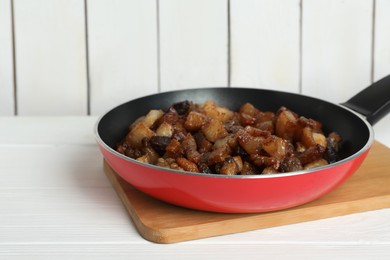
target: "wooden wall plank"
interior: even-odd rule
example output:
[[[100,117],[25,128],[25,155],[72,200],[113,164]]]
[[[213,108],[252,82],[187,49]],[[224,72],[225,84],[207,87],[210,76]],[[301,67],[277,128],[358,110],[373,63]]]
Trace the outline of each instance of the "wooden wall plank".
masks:
[[[282,90],[293,92],[299,92],[300,56],[300,0],[279,0],[275,1],[271,0],[262,1],[252,0],[247,1],[231,0],[231,86],[257,87]]]
[[[14,89],[13,66],[13,52],[12,27],[11,0],[0,0],[0,116],[11,116],[15,114],[14,107]]]
[[[376,81],[390,74],[390,1],[386,0],[376,0],[375,11],[375,28],[374,51],[374,67],[373,80]],[[387,137],[387,140],[390,140],[389,132],[390,120],[390,114],[383,118],[383,119],[374,126],[375,133],[377,138],[382,141]]]
[[[112,107],[129,100],[145,95],[158,92],[157,23],[156,0],[133,0],[129,1],[123,0],[94,0],[88,2],[87,8],[88,14],[89,69],[90,73],[91,101],[91,114],[101,114]]]
[[[87,83],[84,4],[84,0],[14,0],[17,84],[18,115],[87,115]]]
[[[390,74],[390,1],[386,0],[376,0],[375,21],[375,34],[374,57],[374,80],[378,80],[387,75]]]
[[[312,0],[303,2],[303,38],[302,47],[303,51],[302,68],[302,89],[304,94],[318,97],[335,102],[342,102],[347,100],[353,95],[370,84],[371,79],[372,39],[372,22],[373,4],[372,0]]]
[[[205,0],[165,0],[159,2],[159,6],[160,56],[161,90],[164,91],[183,88],[214,86],[226,86],[228,77],[228,59],[227,0],[215,0],[211,1]]]

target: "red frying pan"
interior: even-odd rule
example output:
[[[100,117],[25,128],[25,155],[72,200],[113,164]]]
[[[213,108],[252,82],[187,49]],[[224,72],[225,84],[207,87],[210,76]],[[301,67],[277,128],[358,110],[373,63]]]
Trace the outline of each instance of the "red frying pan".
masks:
[[[98,145],[106,161],[121,177],[136,188],[153,197],[179,206],[206,211],[231,213],[262,212],[284,209],[307,203],[326,194],[342,183],[356,171],[367,155],[374,139],[372,126],[390,111],[390,76],[387,76],[364,90],[346,102],[341,105],[335,104],[315,98],[291,93],[259,89],[237,88],[205,88],[166,92],[135,99],[114,108],[102,116],[97,122],[95,132]],[[173,104],[185,100],[190,100],[197,103],[202,103],[206,100],[212,100],[233,110],[237,110],[242,104],[249,102],[263,111],[275,111],[282,106],[287,107],[293,111],[308,118],[312,118],[322,123],[324,132],[337,131],[343,138],[340,150],[341,161],[310,170],[278,174],[245,176],[241,175],[230,176],[215,174],[202,174],[173,170],[139,162],[115,151],[115,146],[127,133],[129,124],[152,109],[161,109],[165,110]]]

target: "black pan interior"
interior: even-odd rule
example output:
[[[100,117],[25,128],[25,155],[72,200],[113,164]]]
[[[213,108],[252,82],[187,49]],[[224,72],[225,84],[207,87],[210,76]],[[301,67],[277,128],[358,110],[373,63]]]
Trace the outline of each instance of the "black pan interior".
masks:
[[[271,111],[276,112],[282,105],[303,116],[317,120],[322,122],[325,133],[336,131],[343,137],[342,147],[340,152],[341,160],[354,154],[364,147],[369,139],[370,135],[369,129],[361,118],[340,106],[318,99],[297,94],[268,90],[244,88],[203,88],[199,89],[184,90],[161,93],[144,97],[127,102],[113,109],[103,116],[99,122],[97,128],[98,134],[105,143],[112,148],[125,136],[128,130],[128,126],[139,117],[145,115],[152,109],[160,109],[165,110],[173,104],[179,102],[186,100],[201,103],[207,100],[212,100],[218,104],[226,106],[233,110],[238,110],[239,107],[246,102],[250,102],[259,109],[263,111]]]

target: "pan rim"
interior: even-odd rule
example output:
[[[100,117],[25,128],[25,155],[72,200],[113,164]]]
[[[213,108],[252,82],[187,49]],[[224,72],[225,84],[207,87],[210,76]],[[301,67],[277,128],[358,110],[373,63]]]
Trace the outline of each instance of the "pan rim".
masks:
[[[145,167],[164,172],[189,176],[212,178],[233,179],[258,179],[277,178],[288,177],[307,174],[317,172],[334,168],[359,157],[372,147],[374,140],[374,131],[372,125],[360,114],[345,106],[317,98],[301,94],[290,92],[267,89],[252,88],[230,87],[210,87],[206,88],[193,88],[182,90],[174,90],[147,95],[124,102],[108,110],[99,117],[94,126],[94,133],[96,141],[99,144],[107,151],[113,155],[118,157],[126,161]],[[129,102],[139,99],[162,94],[181,91],[203,90],[224,89],[222,88],[239,89],[243,90],[247,89],[256,90],[268,91],[298,95],[304,97],[312,98],[326,102],[345,110],[357,117],[365,124],[369,133],[368,139],[365,144],[360,150],[349,156],[343,159],[333,163],[308,170],[262,175],[232,175],[212,174],[208,174],[184,171],[161,167],[156,165],[140,162],[134,159],[124,155],[118,152],[105,143],[100,136],[98,129],[101,121],[107,114],[116,108]]]

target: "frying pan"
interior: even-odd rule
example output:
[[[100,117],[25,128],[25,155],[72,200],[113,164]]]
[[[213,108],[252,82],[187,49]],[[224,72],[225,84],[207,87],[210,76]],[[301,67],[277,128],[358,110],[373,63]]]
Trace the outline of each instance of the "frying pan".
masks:
[[[374,139],[372,126],[390,111],[390,75],[373,84],[341,105],[331,103],[324,100],[297,94],[263,89],[239,88],[229,88],[223,87],[194,89],[165,92],[136,99],[120,105],[107,112],[96,122],[95,133],[97,143],[107,163],[126,181],[139,190],[160,200],[176,205],[188,208],[206,211],[232,213],[264,212],[285,209],[306,203],[316,199],[328,193],[342,183],[356,171],[367,155]],[[324,133],[335,131],[341,135],[343,139],[340,150],[340,160],[335,163],[309,170],[278,174],[245,176],[237,175],[230,176],[215,174],[204,174],[173,170],[139,162],[115,151],[116,144],[127,134],[129,125],[139,117],[145,115],[152,109],[167,110],[172,104],[186,100],[201,103],[207,100],[212,100],[233,110],[238,110],[243,103],[249,102],[263,111],[277,111],[282,105],[301,115],[322,122]]]

